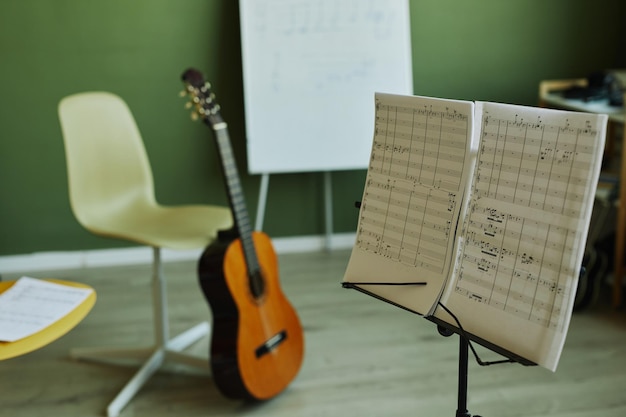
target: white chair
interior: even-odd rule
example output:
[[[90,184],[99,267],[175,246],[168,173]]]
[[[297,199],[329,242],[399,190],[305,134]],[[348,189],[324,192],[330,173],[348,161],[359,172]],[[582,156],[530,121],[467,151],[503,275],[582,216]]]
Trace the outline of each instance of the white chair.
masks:
[[[133,349],[76,349],[71,352],[74,358],[114,363],[116,359],[139,358],[143,364],[135,375],[109,405],[107,410],[108,416],[117,416],[147,380],[168,361],[180,364],[204,367],[208,372],[208,361],[182,353],[185,348],[206,335],[210,324],[204,322],[173,338],[169,335],[166,291],[161,260],[161,248],[176,249],[190,249],[205,248],[216,236],[218,230],[232,226],[231,211],[226,207],[203,205],[163,206],[156,202],[152,172],[140,133],[128,106],[119,96],[106,92],[85,92],[62,98],[58,109],[65,147],[71,208],[79,223],[92,233],[151,246],[153,251],[153,301],[155,342],[151,347]]]

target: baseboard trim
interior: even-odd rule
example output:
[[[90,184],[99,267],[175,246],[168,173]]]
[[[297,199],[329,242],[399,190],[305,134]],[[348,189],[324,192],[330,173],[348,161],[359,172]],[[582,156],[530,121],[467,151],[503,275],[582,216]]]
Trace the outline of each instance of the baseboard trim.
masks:
[[[131,247],[131,248],[76,251],[42,252],[27,254],[0,256],[0,274],[7,273],[60,270],[139,264],[148,264],[152,262],[152,250],[148,247]],[[325,235],[315,236],[305,236],[274,238],[272,241],[276,252],[280,254],[318,251],[327,249],[334,250],[348,249],[352,247],[355,241],[355,233],[342,233],[340,234],[333,234],[327,238]],[[181,261],[198,259],[202,250],[188,250],[180,251],[167,249],[162,252],[162,261]]]

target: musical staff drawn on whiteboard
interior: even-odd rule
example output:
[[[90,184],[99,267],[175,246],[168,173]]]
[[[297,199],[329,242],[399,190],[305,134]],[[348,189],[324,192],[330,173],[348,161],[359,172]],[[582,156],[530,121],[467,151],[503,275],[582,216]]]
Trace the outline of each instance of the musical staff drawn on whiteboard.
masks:
[[[374,112],[371,103],[376,91],[384,91],[405,94],[412,93],[412,58],[408,0],[240,0],[240,12],[248,168],[251,173],[317,172],[366,168],[370,149],[371,127]]]

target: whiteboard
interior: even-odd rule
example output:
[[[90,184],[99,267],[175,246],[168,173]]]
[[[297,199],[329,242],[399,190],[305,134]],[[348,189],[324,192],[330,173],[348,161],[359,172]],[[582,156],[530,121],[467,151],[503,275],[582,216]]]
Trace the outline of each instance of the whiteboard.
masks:
[[[408,0],[240,0],[240,11],[248,171],[252,173],[276,173],[329,171],[367,168],[374,128],[374,93],[378,91],[399,94],[412,94],[412,68],[409,9]]]

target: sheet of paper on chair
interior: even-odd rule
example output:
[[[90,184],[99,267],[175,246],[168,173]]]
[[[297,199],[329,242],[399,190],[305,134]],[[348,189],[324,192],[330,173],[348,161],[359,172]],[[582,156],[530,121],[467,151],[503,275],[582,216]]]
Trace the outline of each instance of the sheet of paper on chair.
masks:
[[[27,277],[22,277],[11,287],[0,295],[0,341],[11,342],[27,337],[40,331],[64,317],[77,307],[90,295],[93,290],[89,288],[78,288],[38,279]]]

